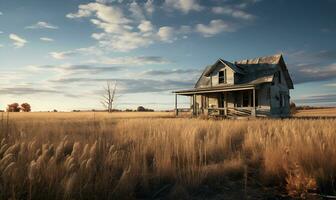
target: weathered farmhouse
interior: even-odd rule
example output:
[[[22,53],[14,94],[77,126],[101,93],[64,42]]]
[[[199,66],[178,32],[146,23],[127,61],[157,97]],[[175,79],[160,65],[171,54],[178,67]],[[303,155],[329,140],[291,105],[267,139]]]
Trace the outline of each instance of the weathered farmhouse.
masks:
[[[176,114],[178,114],[177,101],[177,95],[181,95],[190,96],[191,100],[192,115],[211,115],[227,117],[237,117],[256,116],[285,117],[290,115],[290,96],[289,89],[294,89],[293,84],[282,55],[276,55],[246,60],[237,61],[233,63],[220,59],[216,61],[213,65],[207,66],[201,75],[194,88],[187,90],[175,91],[175,100]]]

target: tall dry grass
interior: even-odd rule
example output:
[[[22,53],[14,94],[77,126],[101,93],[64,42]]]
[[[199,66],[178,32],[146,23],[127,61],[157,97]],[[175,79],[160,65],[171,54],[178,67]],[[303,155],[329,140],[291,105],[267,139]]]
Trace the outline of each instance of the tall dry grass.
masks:
[[[0,150],[0,199],[107,199],[192,198],[202,199],[207,198],[259,198],[267,196],[271,198],[280,195],[288,195],[294,197],[307,197],[310,193],[335,194],[336,158],[336,149],[335,120],[259,120],[239,121],[227,120],[219,121],[192,119],[103,119],[96,120],[83,119],[55,120],[49,119],[11,122],[7,125],[2,126]]]

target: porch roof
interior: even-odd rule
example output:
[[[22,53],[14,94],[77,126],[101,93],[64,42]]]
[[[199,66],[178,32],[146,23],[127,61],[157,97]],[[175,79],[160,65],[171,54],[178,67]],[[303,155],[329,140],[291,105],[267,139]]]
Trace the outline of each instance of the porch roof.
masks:
[[[173,91],[173,93],[180,95],[189,95],[207,93],[223,92],[228,91],[234,91],[245,90],[254,89],[258,87],[258,84],[238,84],[236,85],[217,86],[202,88],[196,88],[185,90]]]

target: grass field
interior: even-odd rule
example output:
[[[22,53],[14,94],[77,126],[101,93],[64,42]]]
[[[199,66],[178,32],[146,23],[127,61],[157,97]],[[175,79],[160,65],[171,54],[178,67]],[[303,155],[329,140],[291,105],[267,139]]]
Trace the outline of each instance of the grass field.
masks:
[[[336,165],[336,142],[335,127],[336,119],[319,119],[315,120],[299,119],[271,120],[267,119],[245,120],[211,120],[180,118],[174,118],[172,113],[17,113],[11,114],[8,123],[5,117],[1,122],[0,165],[0,199],[235,199],[310,198],[317,199],[319,194],[327,195],[335,195]]]
[[[295,115],[295,116],[302,117],[302,116],[307,117],[336,117],[336,108],[325,108],[321,109],[317,109],[299,110]]]

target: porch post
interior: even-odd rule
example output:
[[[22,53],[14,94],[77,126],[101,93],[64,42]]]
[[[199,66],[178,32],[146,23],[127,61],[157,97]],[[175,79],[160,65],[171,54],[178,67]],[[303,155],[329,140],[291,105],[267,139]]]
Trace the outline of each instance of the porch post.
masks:
[[[253,88],[253,109],[251,113],[252,116],[256,116],[256,95],[255,88]]]
[[[228,96],[228,92],[224,92],[224,101],[225,99],[224,104],[224,109],[225,107],[224,111],[224,115],[227,116],[228,112],[228,108],[227,107],[228,103],[227,102]]]
[[[175,115],[178,116],[178,112],[177,101],[177,94],[175,94]]]
[[[197,115],[196,110],[196,94],[193,94],[193,115],[196,116]]]

